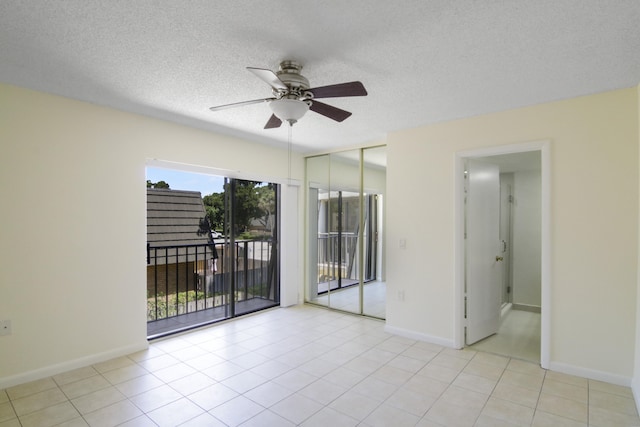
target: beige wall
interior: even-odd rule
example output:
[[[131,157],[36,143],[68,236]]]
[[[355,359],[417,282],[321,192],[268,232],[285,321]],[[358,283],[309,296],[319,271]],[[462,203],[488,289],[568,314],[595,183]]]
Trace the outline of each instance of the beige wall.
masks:
[[[94,105],[5,85],[0,85],[0,266],[0,319],[12,319],[13,335],[0,337],[0,388],[146,347],[145,284],[146,205],[145,162],[149,158],[236,171],[260,178],[284,182],[288,168],[286,151]],[[294,154],[292,177],[302,179],[302,159]],[[299,215],[297,204],[284,215]]]
[[[554,366],[572,367],[587,375],[610,377],[618,382],[630,380],[633,373],[636,306],[638,232],[638,90],[633,88],[444,123],[393,133],[388,138],[387,204],[388,326],[393,329],[412,332],[437,341],[453,342],[455,321],[454,256],[454,160],[455,152],[527,141],[550,140],[551,172],[551,207],[550,360]],[[399,250],[399,239],[406,239],[407,250]],[[398,290],[404,290],[404,301],[396,298]]]
[[[512,206],[512,285],[513,289],[512,302],[516,305],[539,308],[541,304],[541,174],[539,169],[535,171],[518,171],[513,174],[513,190],[514,202]]]

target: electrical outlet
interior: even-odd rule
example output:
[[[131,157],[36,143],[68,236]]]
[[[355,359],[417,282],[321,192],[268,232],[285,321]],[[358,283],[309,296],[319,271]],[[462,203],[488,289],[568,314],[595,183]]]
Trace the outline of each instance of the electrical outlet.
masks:
[[[0,321],[0,336],[9,335],[11,335],[12,331],[11,326],[11,320],[2,320],[4,321]]]

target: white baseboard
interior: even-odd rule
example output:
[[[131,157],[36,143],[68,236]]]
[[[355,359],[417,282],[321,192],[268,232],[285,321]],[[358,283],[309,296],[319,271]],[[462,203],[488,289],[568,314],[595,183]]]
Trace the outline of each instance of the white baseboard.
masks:
[[[72,370],[88,366],[115,358],[128,355],[133,353],[147,349],[149,345],[145,338],[144,342],[106,351],[101,353],[91,355],[36,369],[22,373],[6,377],[0,377],[0,390],[29,382],[34,381],[52,376]]]
[[[622,386],[626,386],[628,387],[632,385],[632,378],[625,376],[586,368],[578,367],[559,362],[550,362],[549,366],[549,370],[567,374],[600,381]]]
[[[450,348],[456,348],[455,344],[453,339],[448,339],[444,338],[421,333],[414,331],[396,327],[386,324],[384,330],[386,332],[403,337],[435,344]]]
[[[513,303],[513,310],[527,311],[530,312],[537,313],[541,313],[541,308],[542,307],[538,306],[523,304]]]

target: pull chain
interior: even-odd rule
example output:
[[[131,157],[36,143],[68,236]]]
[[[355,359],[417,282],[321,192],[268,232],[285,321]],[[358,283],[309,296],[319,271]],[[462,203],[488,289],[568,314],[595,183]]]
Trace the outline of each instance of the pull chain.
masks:
[[[291,185],[292,154],[292,129],[293,125],[289,122],[288,135],[288,184]]]

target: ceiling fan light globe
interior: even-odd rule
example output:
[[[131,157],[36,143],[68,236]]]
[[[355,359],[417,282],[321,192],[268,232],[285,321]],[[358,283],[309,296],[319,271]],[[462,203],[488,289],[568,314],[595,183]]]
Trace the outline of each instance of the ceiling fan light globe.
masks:
[[[304,101],[293,99],[285,99],[287,98],[275,100],[270,102],[269,105],[272,110],[273,114],[281,120],[293,124],[303,117],[309,109],[309,105]]]

